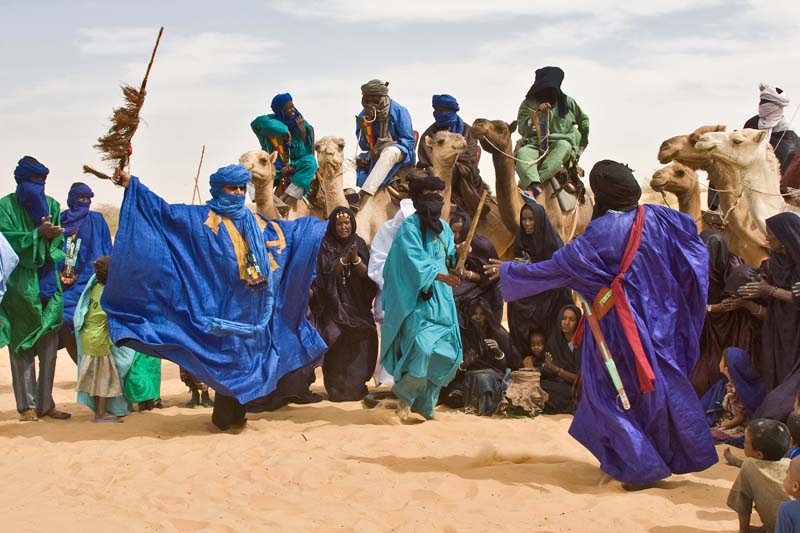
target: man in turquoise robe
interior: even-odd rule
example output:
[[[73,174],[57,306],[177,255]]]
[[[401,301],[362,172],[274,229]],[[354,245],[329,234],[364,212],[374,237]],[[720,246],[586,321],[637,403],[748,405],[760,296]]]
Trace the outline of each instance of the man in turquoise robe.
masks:
[[[275,96],[270,104],[274,114],[258,116],[251,124],[251,128],[257,137],[263,150],[271,153],[277,150],[279,155],[276,161],[276,180],[285,180],[290,181],[285,190],[286,195],[298,200],[307,194],[317,171],[318,166],[314,153],[314,129],[294,106],[292,96],[286,92]]]
[[[441,179],[430,176],[411,180],[410,192],[416,211],[403,222],[394,239],[385,264],[383,298],[385,316],[382,328],[382,342],[381,363],[394,380],[393,392],[401,401],[398,413],[403,420],[411,410],[428,419],[434,419],[434,410],[441,388],[452,380],[462,360],[462,347],[452,287],[459,285],[460,279],[448,271],[455,266],[456,249],[452,230],[440,217],[443,204],[441,193],[445,185]]]

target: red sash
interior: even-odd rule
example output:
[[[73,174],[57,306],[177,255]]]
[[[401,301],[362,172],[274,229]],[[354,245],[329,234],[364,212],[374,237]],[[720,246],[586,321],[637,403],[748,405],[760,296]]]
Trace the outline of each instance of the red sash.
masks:
[[[619,274],[613,280],[610,289],[613,297],[610,301],[606,294],[609,289],[602,289],[598,293],[592,306],[598,319],[603,317],[612,306],[616,309],[619,320],[626,338],[634,353],[634,360],[641,391],[646,393],[655,391],[654,386],[655,375],[645,353],[641,340],[622,282],[635,257],[640,245],[644,226],[645,206],[639,206],[631,229],[624,254],[621,261]],[[585,317],[582,317],[575,334],[575,338],[582,339],[585,329]]]

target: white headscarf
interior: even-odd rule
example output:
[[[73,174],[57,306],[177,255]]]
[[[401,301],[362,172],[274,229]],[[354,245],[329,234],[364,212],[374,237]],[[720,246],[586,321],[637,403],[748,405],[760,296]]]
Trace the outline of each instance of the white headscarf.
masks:
[[[788,129],[788,124],[784,117],[784,108],[788,106],[790,102],[789,98],[783,94],[778,92],[776,88],[766,84],[760,85],[759,121],[758,125],[759,129],[769,130],[770,136],[773,131],[778,132]]]

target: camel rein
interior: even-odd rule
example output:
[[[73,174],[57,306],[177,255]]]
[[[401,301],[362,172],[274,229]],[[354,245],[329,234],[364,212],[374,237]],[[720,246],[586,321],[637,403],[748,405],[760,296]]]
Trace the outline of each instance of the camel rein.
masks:
[[[491,146],[501,154],[511,159],[524,164],[530,165],[537,164],[549,154],[550,148],[548,147],[544,154],[543,154],[537,159],[532,161],[528,160],[523,160],[518,158],[511,154],[509,154],[504,151],[496,145],[487,137],[483,137],[483,140],[487,142]]]

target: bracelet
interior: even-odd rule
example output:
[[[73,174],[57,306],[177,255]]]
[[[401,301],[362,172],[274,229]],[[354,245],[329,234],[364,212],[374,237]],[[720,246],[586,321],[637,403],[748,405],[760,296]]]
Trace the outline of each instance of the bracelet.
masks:
[[[775,293],[779,290],[779,288],[775,286],[773,286],[771,291],[770,292],[768,296],[770,297],[774,297]]]
[[[339,261],[342,266],[346,266],[346,263],[342,260],[344,259],[340,257]]]
[[[357,261],[351,263],[351,265],[358,265],[362,263],[362,261],[360,257],[359,258],[358,256]]]

